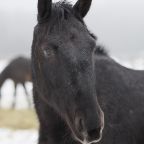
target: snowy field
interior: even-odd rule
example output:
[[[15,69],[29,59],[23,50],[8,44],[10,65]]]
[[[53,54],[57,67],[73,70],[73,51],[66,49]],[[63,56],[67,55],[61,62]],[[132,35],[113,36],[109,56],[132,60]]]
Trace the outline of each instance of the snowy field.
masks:
[[[14,131],[7,129],[0,129],[0,144],[37,144],[37,141],[38,135],[37,131],[33,130],[20,130]]]
[[[0,144],[37,144],[37,142],[38,134],[36,130],[16,130],[16,131],[8,129],[0,129]],[[14,93],[13,87],[14,89],[13,83],[11,80],[7,80],[4,84],[1,90],[2,96],[1,107],[4,108],[10,108],[12,103],[13,97],[13,91]],[[143,70],[144,68],[144,59],[142,58],[140,58],[128,61],[123,61],[119,60],[116,58],[114,58],[116,61],[129,68],[131,68],[139,70]],[[28,106],[25,97],[24,91],[22,86],[20,84],[17,89],[17,102],[16,109],[26,109]],[[0,63],[0,72],[2,71],[4,67],[8,64],[8,61],[6,60],[1,60]],[[31,83],[27,83],[26,88],[27,86],[28,91],[31,96],[31,100],[32,98],[32,85]]]

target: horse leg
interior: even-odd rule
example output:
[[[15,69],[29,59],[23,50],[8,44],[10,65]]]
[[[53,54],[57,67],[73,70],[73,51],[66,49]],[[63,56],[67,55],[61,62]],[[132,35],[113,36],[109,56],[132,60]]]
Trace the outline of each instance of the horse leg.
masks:
[[[26,97],[29,107],[30,108],[31,107],[31,103],[30,96],[27,91],[25,84],[23,82],[22,86],[23,85]]]
[[[14,82],[14,94],[13,95],[14,99],[13,97],[12,109],[14,109],[16,105],[16,93],[17,83]]]
[[[1,106],[1,88],[0,90],[0,108]]]

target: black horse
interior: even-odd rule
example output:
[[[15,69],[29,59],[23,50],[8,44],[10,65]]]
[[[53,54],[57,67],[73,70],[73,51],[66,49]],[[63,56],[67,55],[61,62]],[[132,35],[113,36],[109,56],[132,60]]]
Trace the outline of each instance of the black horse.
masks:
[[[83,20],[89,9],[91,4],[91,0],[78,0],[76,4],[73,6],[65,2],[66,1],[53,4],[51,0],[38,0],[38,23],[34,30],[34,35],[32,47],[32,69],[34,90],[33,88],[35,107],[40,122],[39,139],[39,144],[90,144],[94,143],[105,144],[144,144],[144,75],[144,71],[137,71],[128,69],[120,65],[110,58],[106,51],[102,47],[97,45],[97,41],[95,36],[89,32]],[[105,117],[105,128],[104,125],[104,116],[102,110],[104,111]],[[103,136],[101,140],[102,133],[103,129]]]
[[[31,104],[30,103],[29,95],[26,88],[25,83],[28,81],[32,82],[31,69],[31,60],[27,58],[23,57],[18,57],[14,59],[4,68],[5,69],[1,72],[0,77],[0,90],[3,84],[7,79],[11,79],[14,83],[15,88],[14,93],[14,98],[12,106],[14,109],[16,102],[16,92],[17,84],[22,84],[23,88],[24,88],[27,99],[29,106],[29,108]],[[1,93],[0,95],[0,100],[1,98]]]

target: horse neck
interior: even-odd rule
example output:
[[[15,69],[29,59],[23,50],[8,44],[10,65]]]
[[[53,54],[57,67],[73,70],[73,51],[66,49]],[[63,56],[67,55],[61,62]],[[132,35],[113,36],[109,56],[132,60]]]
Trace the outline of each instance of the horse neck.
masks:
[[[0,89],[1,87],[7,78],[8,78],[7,73],[7,69],[6,68],[1,72],[0,77]]]

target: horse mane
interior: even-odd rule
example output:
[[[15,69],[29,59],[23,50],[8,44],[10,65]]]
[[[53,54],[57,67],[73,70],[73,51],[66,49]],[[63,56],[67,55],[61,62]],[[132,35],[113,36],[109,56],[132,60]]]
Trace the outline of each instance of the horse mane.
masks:
[[[95,54],[98,55],[108,56],[108,51],[103,47],[105,46],[97,45],[96,44]]]
[[[2,71],[0,74],[0,89],[1,87],[7,78],[7,76],[8,66],[6,66]]]

